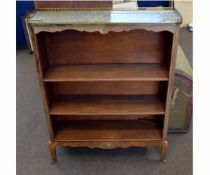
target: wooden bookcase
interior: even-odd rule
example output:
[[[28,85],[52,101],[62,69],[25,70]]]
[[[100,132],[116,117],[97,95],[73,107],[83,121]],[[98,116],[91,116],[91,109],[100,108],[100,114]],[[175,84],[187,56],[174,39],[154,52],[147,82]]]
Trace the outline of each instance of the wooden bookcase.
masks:
[[[141,10],[137,11],[85,10],[72,10],[70,11],[38,11],[28,17],[28,22],[32,36],[34,52],[36,62],[37,70],[46,116],[50,139],[49,144],[49,149],[54,162],[56,159],[56,147],[61,146],[99,148],[109,149],[118,147],[125,148],[133,146],[159,146],[161,149],[160,159],[164,160],[167,144],[168,119],[173,87],[176,53],[179,34],[179,26],[182,20],[181,16],[176,10],[156,11],[149,11]]]

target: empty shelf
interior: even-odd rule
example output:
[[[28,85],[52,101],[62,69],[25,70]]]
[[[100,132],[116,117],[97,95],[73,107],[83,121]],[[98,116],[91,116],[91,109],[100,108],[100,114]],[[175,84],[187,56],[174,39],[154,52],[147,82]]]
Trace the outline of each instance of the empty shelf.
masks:
[[[136,141],[152,139],[156,140],[160,140],[161,138],[161,131],[162,133],[161,125],[160,123],[156,121],[146,120],[124,121],[88,121],[82,120],[84,121],[61,121],[56,123],[55,134],[55,140],[58,141]]]
[[[154,96],[149,95],[129,96],[103,96],[97,95],[99,96],[58,96],[53,99],[50,108],[50,114],[53,115],[142,115],[165,114],[164,105],[164,104],[161,100],[161,99],[154,95]]]
[[[164,65],[158,64],[91,64],[93,65],[87,64],[89,65],[73,65],[57,66],[53,66],[49,67],[46,73],[44,80],[46,82],[54,82],[75,81],[167,81],[168,79],[168,71]]]

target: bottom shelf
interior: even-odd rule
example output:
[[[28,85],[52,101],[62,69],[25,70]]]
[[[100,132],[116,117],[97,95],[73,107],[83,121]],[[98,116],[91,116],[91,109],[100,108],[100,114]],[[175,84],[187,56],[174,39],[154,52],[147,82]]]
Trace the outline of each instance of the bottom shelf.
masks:
[[[108,120],[100,121],[94,120],[90,121],[90,120],[86,121],[82,120],[66,120],[61,121],[57,120],[54,124],[55,132],[55,141],[130,141],[153,140],[161,140],[162,130],[162,125],[160,121],[154,120],[144,120],[125,120],[124,121],[120,120],[112,120],[106,121]]]

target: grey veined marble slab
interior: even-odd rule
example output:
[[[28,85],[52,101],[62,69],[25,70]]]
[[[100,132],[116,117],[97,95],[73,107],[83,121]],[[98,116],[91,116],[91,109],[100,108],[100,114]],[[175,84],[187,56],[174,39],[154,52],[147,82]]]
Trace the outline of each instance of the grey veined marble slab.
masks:
[[[62,25],[71,24],[75,25],[80,24],[89,24],[93,25],[102,24],[112,25],[129,24],[165,24],[177,24],[182,22],[182,16],[175,10],[147,10],[125,11],[102,10],[101,10],[74,10],[70,11],[38,11],[33,14],[33,16],[28,19],[28,23],[32,25]]]

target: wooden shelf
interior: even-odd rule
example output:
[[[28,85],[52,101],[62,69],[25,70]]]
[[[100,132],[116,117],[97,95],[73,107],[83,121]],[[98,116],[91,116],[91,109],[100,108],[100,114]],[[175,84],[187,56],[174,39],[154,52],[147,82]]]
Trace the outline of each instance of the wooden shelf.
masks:
[[[55,119],[62,120],[93,120],[138,120],[142,119],[147,120],[151,120],[164,119],[164,115],[52,115],[51,118],[53,120],[57,120]]]
[[[169,74],[167,69],[164,65],[160,64],[91,64],[93,65],[90,64],[86,65],[73,65],[57,66],[53,66],[49,67],[46,73],[44,80],[46,82],[63,82],[67,81],[69,82],[74,81],[72,82],[79,81],[168,81],[168,76]]]
[[[165,114],[164,105],[164,103],[156,96],[149,95],[135,96],[104,96],[100,95],[102,96],[58,96],[53,99],[50,108],[50,114],[53,115],[155,115],[153,114],[158,115]]]
[[[125,121],[107,121],[109,120],[103,121],[87,121],[83,120],[79,121],[75,121],[71,120],[73,121],[61,121],[56,124],[55,133],[55,140],[58,141],[128,141],[149,140],[149,139],[156,140],[160,140],[162,131],[161,125],[159,122],[148,120]]]

